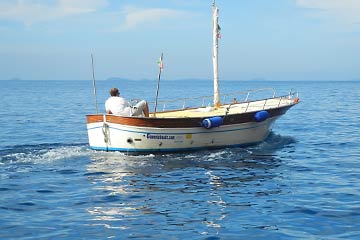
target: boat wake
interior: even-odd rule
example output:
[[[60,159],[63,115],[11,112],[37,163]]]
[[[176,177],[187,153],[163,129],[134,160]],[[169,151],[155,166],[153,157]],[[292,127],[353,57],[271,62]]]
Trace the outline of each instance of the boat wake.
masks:
[[[4,149],[0,150],[0,164],[25,163],[42,164],[67,159],[71,159],[81,157],[88,155],[91,150],[88,149],[87,144],[65,145],[67,144],[40,144],[38,145],[20,145],[8,147]]]
[[[291,147],[293,143],[296,143],[296,139],[294,137],[290,136],[282,136],[282,135],[271,132],[267,139],[259,144],[248,148],[249,150],[259,152],[273,152],[289,147]]]
[[[91,161],[100,162],[126,162],[132,165],[131,162],[138,166],[157,163],[163,165],[168,165],[169,162],[172,163],[180,162],[195,165],[200,162],[204,162],[223,163],[227,161],[236,161],[250,159],[260,159],[264,157],[273,156],[275,152],[282,149],[291,148],[292,144],[296,142],[294,138],[273,133],[271,133],[269,137],[263,142],[257,145],[241,148],[233,148],[214,150],[204,150],[195,152],[164,154],[153,154],[131,155],[121,152],[108,152],[91,150],[87,143],[77,144],[50,144],[28,145],[20,145],[8,147],[0,150],[0,165],[16,163],[23,163],[44,164],[64,160],[73,160],[85,158]]]

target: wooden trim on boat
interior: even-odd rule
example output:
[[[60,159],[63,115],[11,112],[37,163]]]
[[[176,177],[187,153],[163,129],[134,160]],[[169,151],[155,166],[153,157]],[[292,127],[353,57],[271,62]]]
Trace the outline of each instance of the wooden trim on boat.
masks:
[[[202,127],[202,120],[207,117],[199,117],[177,118],[155,118],[133,117],[129,117],[110,115],[106,115],[106,122],[110,123],[114,123],[124,125],[142,127],[165,128],[181,128]],[[251,122],[255,122],[254,115],[257,112],[245,112],[247,113],[231,114],[227,115],[224,119],[223,125],[239,124],[244,123]],[[265,110],[269,112],[269,118],[276,117],[285,114],[286,111],[294,105],[294,104],[289,105],[277,108],[269,109]],[[86,116],[88,124],[100,122],[104,122],[104,114],[95,114],[93,115],[88,115]]]

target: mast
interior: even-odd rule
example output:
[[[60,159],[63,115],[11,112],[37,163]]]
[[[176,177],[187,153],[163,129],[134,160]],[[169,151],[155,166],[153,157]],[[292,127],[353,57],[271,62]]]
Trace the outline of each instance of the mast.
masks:
[[[160,80],[163,67],[163,53],[162,53],[160,58],[158,62],[159,68],[158,80],[156,94],[155,106],[154,111],[154,117],[156,117],[157,106],[158,102],[158,96],[159,92]]]
[[[214,84],[214,105],[217,109],[220,105],[220,95],[219,86],[218,67],[218,40],[220,36],[219,30],[218,19],[218,14],[219,10],[214,0],[213,3],[213,64]]]
[[[97,100],[96,85],[94,71],[94,65],[93,54],[91,53],[92,69],[93,86],[93,87],[95,102],[96,110],[96,114],[98,114],[98,104]]]

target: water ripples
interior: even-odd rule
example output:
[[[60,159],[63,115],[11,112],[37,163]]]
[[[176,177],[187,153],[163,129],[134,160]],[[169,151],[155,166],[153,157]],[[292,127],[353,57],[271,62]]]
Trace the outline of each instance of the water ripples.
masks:
[[[263,143],[252,147],[204,151],[181,154],[161,154],[131,155],[115,152],[99,152],[88,149],[87,144],[69,145],[59,144],[18,146],[6,148],[0,151],[1,200],[0,213],[5,217],[0,220],[1,229],[0,238],[32,236],[36,229],[38,238],[79,238],[79,231],[84,238],[115,238],[121,236],[125,238],[194,239],[212,239],[265,238],[274,239],[321,238],[326,235],[335,238],[352,238],[359,234],[355,223],[359,218],[359,189],[355,188],[359,174],[350,170],[352,165],[345,160],[337,163],[332,159],[322,158],[330,153],[321,150],[328,148],[327,142],[311,145],[318,150],[313,155],[314,149],[295,150],[295,145],[302,145],[295,138],[273,134]],[[342,174],[338,174],[339,167],[345,170]],[[9,229],[17,229],[15,233]]]

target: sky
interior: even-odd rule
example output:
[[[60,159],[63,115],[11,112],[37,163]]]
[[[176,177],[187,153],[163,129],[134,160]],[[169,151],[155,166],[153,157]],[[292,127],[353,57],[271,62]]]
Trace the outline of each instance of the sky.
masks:
[[[91,80],[91,53],[94,57],[95,79],[100,80],[114,77],[138,80],[143,79],[156,79],[158,73],[157,58],[164,53],[164,68],[162,79],[174,80],[181,79],[212,79],[212,0],[26,0],[0,0],[0,79],[47,80]],[[256,79],[279,80],[360,80],[360,0],[217,0],[221,30],[221,37],[219,45],[219,79],[230,80],[251,80]]]

